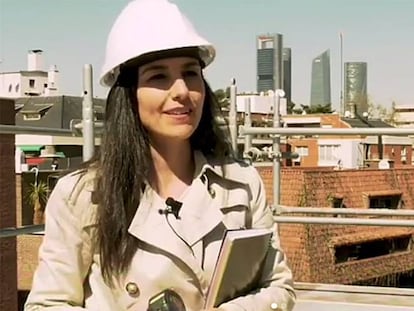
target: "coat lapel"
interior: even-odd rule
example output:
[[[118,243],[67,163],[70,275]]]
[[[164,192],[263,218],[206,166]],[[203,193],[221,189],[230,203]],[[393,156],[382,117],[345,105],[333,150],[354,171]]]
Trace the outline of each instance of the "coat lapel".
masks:
[[[167,215],[168,223],[165,215],[160,214],[158,210],[166,208],[165,201],[156,194],[148,185],[143,194],[140,204],[129,228],[129,233],[143,242],[164,252],[170,253],[174,259],[182,262],[189,267],[199,280],[201,289],[205,288],[206,278],[201,266],[204,254],[198,250],[202,240],[219,225],[233,229],[236,225],[229,221],[225,215],[227,207],[223,205],[228,195],[228,189],[216,183],[213,188],[209,179],[213,176],[220,179],[222,175],[220,166],[211,166],[201,153],[195,152],[196,170],[192,184],[182,199],[182,206],[179,214],[180,218],[176,219],[172,214]],[[235,195],[246,204],[246,196],[239,193]]]
[[[174,257],[174,260],[179,260],[188,266],[202,283],[204,279],[203,272],[201,266],[201,258],[195,258],[192,249],[188,246],[192,246],[221,222],[223,216],[220,210],[211,197],[201,181],[192,184],[192,188],[183,204],[180,214],[180,219],[176,219],[172,214],[167,215],[170,226],[168,223],[165,215],[159,214],[158,210],[165,207],[164,202],[152,190],[147,187],[137,211],[129,228],[129,233],[147,244],[169,253]],[[197,211],[204,212],[201,214]]]

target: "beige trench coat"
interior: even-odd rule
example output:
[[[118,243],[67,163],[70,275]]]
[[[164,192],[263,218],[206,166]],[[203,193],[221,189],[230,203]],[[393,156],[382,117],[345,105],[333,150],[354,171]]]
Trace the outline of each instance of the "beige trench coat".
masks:
[[[116,311],[128,310],[145,311],[150,297],[167,288],[173,288],[183,299],[188,311],[201,311],[218,254],[224,229],[235,229],[247,227],[276,227],[270,210],[266,205],[264,185],[255,168],[232,162],[222,167],[206,160],[200,153],[196,153],[196,175],[184,198],[179,220],[172,215],[167,216],[176,234],[167,223],[165,215],[161,215],[158,210],[165,208],[165,202],[147,187],[128,231],[143,243],[132,260],[130,269],[113,290],[105,285],[101,273],[98,253],[93,249],[92,236],[96,226],[94,215],[97,207],[90,201],[93,190],[93,173],[71,174],[60,179],[49,199],[46,211],[45,235],[39,253],[39,264],[34,276],[32,289],[25,306],[26,311],[42,310],[67,311],[79,310]],[[262,288],[246,296],[235,299],[221,305],[224,310],[233,311],[274,310],[276,305],[282,310],[292,310],[295,298],[291,272],[288,267],[277,236],[275,236],[262,279]]]

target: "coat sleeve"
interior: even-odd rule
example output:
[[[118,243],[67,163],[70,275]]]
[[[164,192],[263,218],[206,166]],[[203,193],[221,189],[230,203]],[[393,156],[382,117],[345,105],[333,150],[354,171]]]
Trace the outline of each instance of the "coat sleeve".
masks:
[[[32,288],[25,305],[24,311],[44,310],[65,311],[84,310],[84,292],[83,283],[90,267],[92,255],[89,242],[82,230],[82,223],[80,215],[80,211],[76,211],[70,199],[75,184],[79,176],[65,176],[59,180],[51,194],[45,210],[45,234],[39,252],[39,262],[33,278]]]
[[[270,250],[265,261],[264,271],[259,288],[247,295],[234,299],[219,306],[219,309],[227,311],[289,311],[293,309],[296,297],[294,292],[292,274],[287,264],[286,257],[280,246],[277,224],[275,223],[271,209],[267,206],[266,197],[263,181],[255,168],[251,167],[249,184],[252,191],[252,200],[251,204],[252,218],[252,228],[272,228],[274,233]]]

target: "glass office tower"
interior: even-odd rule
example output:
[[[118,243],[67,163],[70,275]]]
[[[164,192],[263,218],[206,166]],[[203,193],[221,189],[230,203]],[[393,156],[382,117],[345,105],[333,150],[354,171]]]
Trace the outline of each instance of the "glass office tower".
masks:
[[[266,92],[269,90],[273,90],[283,88],[283,65],[282,58],[283,36],[280,34],[273,34],[269,35],[259,35],[257,38],[257,92]]]
[[[310,103],[311,107],[319,105],[323,106],[331,103],[331,92],[330,69],[330,53],[328,49],[321,54],[314,58],[312,63],[311,84],[311,98]]]
[[[285,96],[287,100],[287,103],[290,104],[291,102],[291,94],[292,88],[291,86],[292,84],[291,79],[292,81],[291,74],[292,70],[291,69],[292,65],[291,56],[291,48],[283,48],[282,58],[283,60],[283,88],[285,92]]]
[[[356,111],[360,116],[362,116],[364,112],[368,112],[367,82],[367,62],[346,62],[344,65],[344,101],[345,111],[349,111],[354,115]]]

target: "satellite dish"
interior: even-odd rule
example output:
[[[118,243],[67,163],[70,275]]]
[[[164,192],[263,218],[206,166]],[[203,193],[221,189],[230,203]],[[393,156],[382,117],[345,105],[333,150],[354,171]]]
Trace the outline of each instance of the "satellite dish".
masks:
[[[379,161],[378,166],[379,169],[389,169],[390,167],[388,160],[383,159]]]
[[[275,91],[275,95],[279,97],[283,97],[281,98],[285,97],[285,93],[283,89],[278,89]]]

